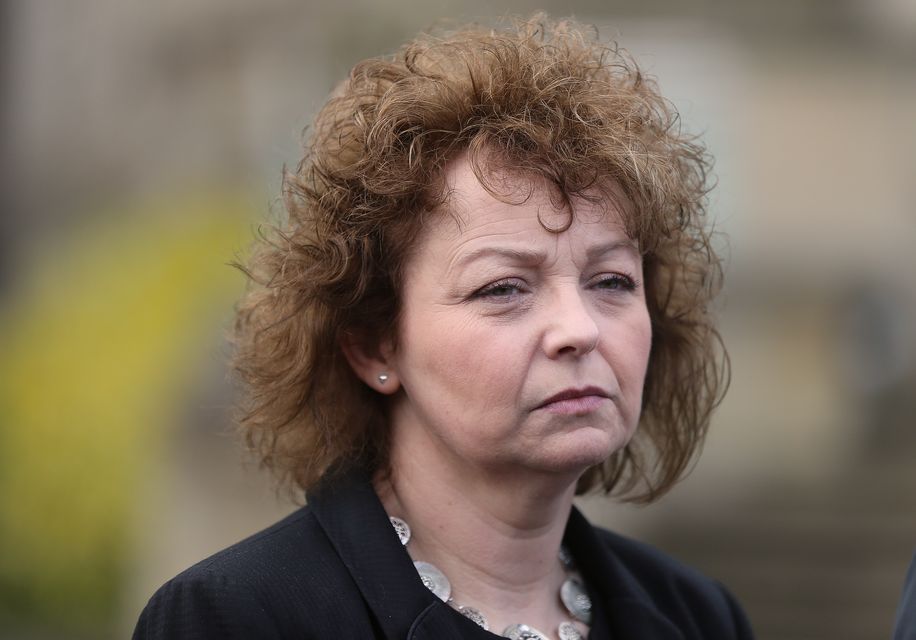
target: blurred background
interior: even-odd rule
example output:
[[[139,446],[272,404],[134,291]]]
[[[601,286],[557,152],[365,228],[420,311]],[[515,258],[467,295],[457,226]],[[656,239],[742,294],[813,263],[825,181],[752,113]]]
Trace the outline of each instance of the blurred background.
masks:
[[[638,509],[590,497],[583,504],[593,520],[657,544],[727,583],[746,607],[761,639],[887,638],[916,535],[916,4],[910,0],[635,0],[526,3],[440,0],[434,2],[175,0],[157,2],[10,0],[0,4],[0,463],[0,638],[123,638],[156,586],[190,564],[262,527],[294,509],[242,455],[232,434],[224,336],[244,279],[226,263],[245,255],[259,224],[282,215],[275,203],[282,164],[298,161],[300,134],[334,85],[358,59],[385,53],[442,18],[484,21],[540,9],[597,24],[603,36],[627,47],[679,108],[688,129],[702,134],[718,162],[711,214],[728,238],[727,288],[719,312],[734,371],[731,389],[715,420],[703,456],[688,479],[658,504]]]

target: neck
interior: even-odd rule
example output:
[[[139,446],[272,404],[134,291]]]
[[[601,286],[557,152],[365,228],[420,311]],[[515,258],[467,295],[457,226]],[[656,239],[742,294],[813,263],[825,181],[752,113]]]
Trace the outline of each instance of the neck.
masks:
[[[557,619],[567,617],[558,601],[558,591],[566,574],[558,560],[558,553],[573,500],[576,478],[553,475],[524,475],[479,469],[469,470],[437,460],[435,465],[427,458],[409,454],[413,449],[397,445],[395,440],[390,461],[391,474],[376,478],[375,487],[388,513],[406,519],[414,532],[408,550],[414,559],[433,563],[447,575],[452,584],[454,601],[484,610],[497,631],[509,623],[522,621],[554,628]]]

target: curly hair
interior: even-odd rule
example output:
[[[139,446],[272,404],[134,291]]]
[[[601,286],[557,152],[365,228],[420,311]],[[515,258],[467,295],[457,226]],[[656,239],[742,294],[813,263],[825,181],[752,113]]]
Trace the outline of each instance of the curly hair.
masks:
[[[427,217],[446,202],[442,181],[444,166],[459,153],[466,153],[484,185],[494,156],[502,167],[544,179],[562,199],[589,197],[611,183],[628,199],[626,228],[643,253],[646,298],[653,334],[639,427],[631,443],[582,475],[577,492],[600,489],[634,502],[650,502],[671,488],[690,466],[728,382],[728,360],[709,307],[721,287],[722,269],[705,215],[711,162],[702,144],[680,130],[677,113],[623,50],[602,44],[594,31],[568,21],[552,22],[540,14],[496,31],[475,27],[417,38],[393,56],[360,61],[319,113],[296,171],[284,170],[283,203],[289,220],[262,235],[246,268],[251,283],[237,310],[234,365],[245,392],[239,423],[249,446],[284,486],[310,489],[331,469],[360,459],[383,471],[389,454],[385,397],[370,389],[353,374],[340,348],[341,340],[354,336],[393,339],[397,328],[403,269]]]

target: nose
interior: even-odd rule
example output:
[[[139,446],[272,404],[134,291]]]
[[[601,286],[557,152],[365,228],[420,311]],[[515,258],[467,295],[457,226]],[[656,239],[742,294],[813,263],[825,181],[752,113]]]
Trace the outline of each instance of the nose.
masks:
[[[594,310],[589,308],[588,302],[584,299],[577,287],[574,291],[559,292],[545,311],[547,323],[543,338],[543,349],[547,356],[554,359],[567,355],[579,357],[596,349],[599,337],[599,328],[593,316]]]

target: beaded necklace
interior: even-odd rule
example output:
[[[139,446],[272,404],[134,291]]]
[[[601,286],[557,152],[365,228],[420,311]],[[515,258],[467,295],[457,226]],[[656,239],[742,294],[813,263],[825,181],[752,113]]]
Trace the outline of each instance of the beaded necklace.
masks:
[[[587,625],[591,624],[591,615],[592,603],[576,570],[570,552],[564,547],[560,547],[559,560],[568,574],[560,589],[559,597],[567,612],[575,619]],[[489,631],[489,624],[484,614],[475,608],[457,603],[451,598],[451,585],[444,573],[433,564],[422,561],[413,561],[423,583],[433,594],[484,629]],[[551,640],[548,635],[527,624],[517,623],[510,625],[503,630],[501,635],[512,640]],[[567,620],[560,623],[557,630],[558,640],[584,640],[584,636],[571,621]],[[402,545],[406,547],[412,537],[409,525],[402,519],[390,516],[390,521]]]

